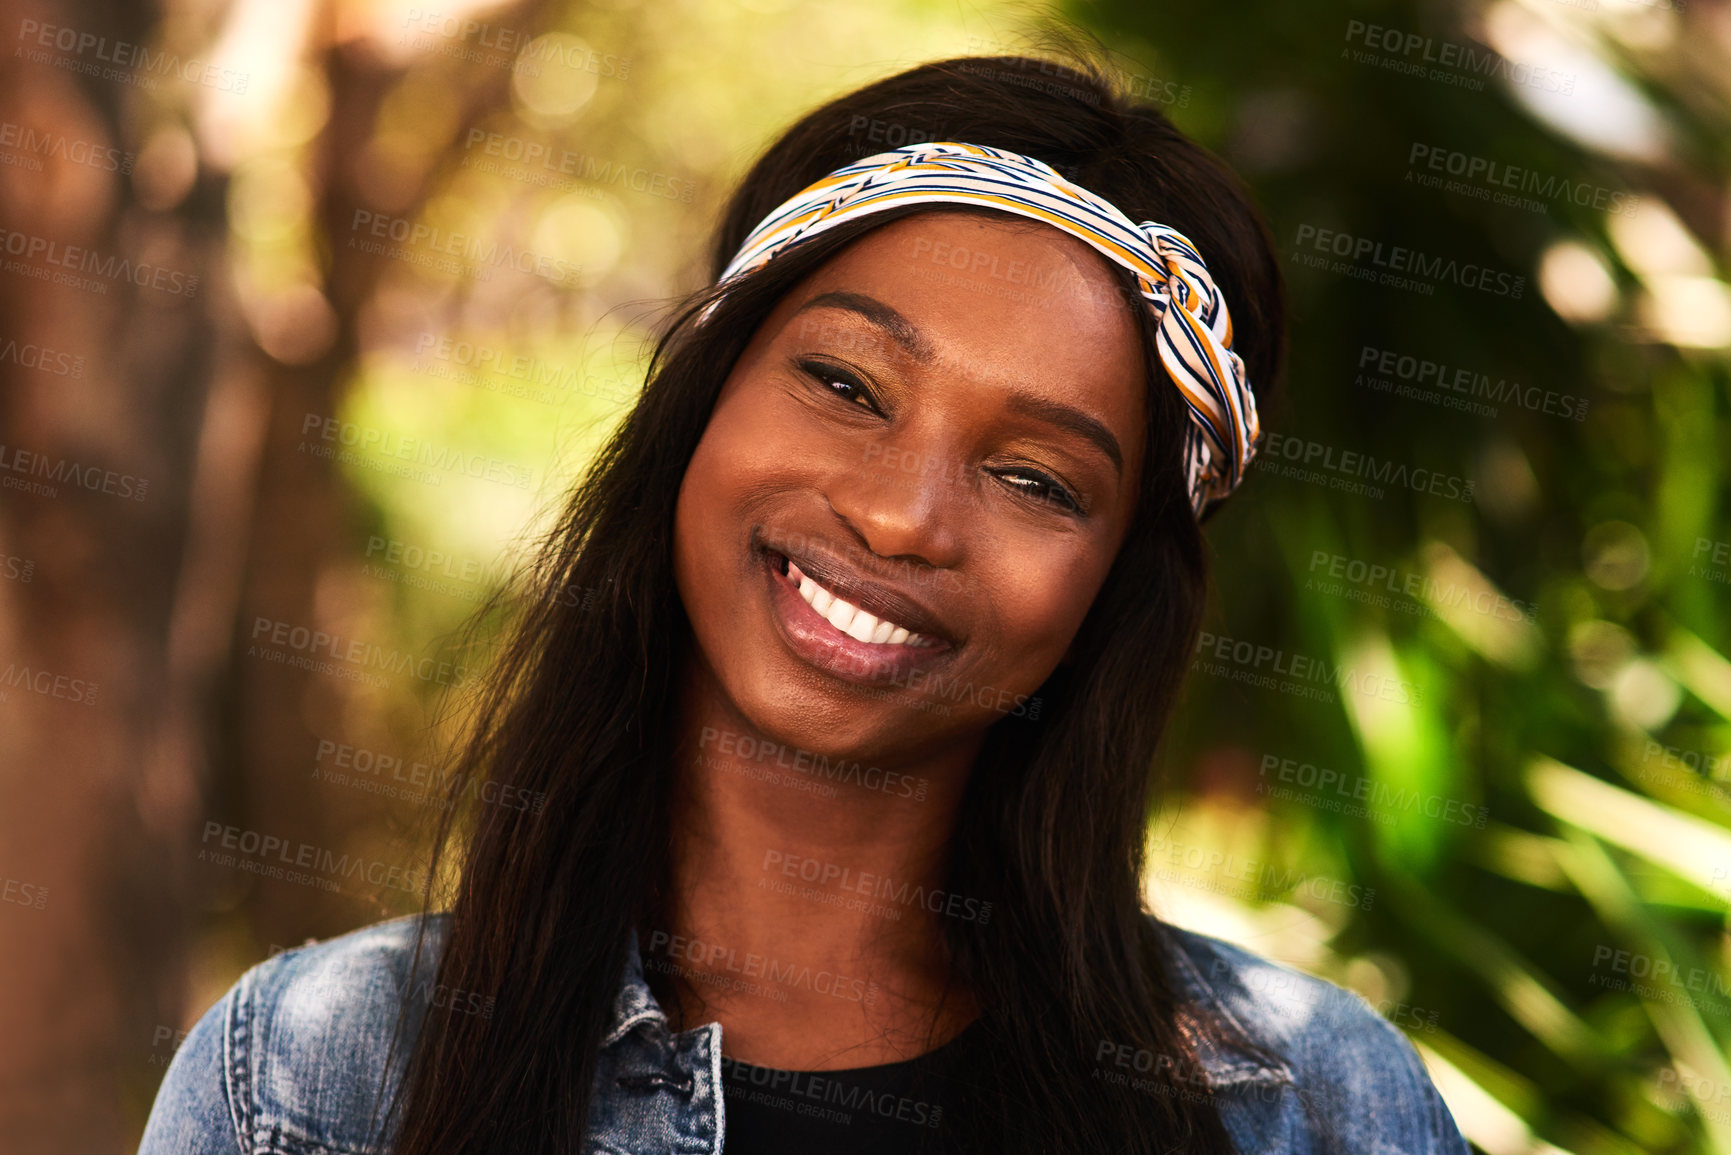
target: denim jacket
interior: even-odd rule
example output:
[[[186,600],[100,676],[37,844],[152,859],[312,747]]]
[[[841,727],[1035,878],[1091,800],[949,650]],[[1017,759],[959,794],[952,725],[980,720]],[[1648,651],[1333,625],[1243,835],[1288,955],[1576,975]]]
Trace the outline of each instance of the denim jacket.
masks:
[[[249,970],[198,1022],[181,1044],[159,1090],[138,1155],[377,1155],[386,1149],[365,1141],[380,1076],[393,1088],[404,1060],[383,1069],[414,946],[415,915],[281,953]],[[1270,1055],[1208,1045],[1197,1055],[1230,1137],[1243,1155],[1278,1152],[1380,1155],[1467,1154],[1467,1147],[1409,1041],[1355,994],[1205,936],[1174,930],[1176,979],[1193,995]],[[673,1033],[644,979],[640,954],[633,940],[597,1071],[587,1151],[594,1153],[721,1153],[724,1129],[720,1023]],[[478,996],[427,986],[448,919],[440,914],[430,920],[416,982],[426,1003],[455,1013],[489,1013]],[[1148,1053],[1103,1041],[1094,1075],[1132,1088],[1152,1066]]]

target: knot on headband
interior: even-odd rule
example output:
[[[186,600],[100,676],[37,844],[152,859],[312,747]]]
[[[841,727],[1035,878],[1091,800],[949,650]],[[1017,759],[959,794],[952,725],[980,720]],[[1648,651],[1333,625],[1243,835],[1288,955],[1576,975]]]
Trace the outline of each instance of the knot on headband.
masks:
[[[836,170],[785,201],[753,228],[717,283],[750,273],[786,251],[851,218],[911,203],[959,203],[994,209],[1042,221],[1073,235],[1133,274],[1139,292],[1157,320],[1157,347],[1164,367],[1186,401],[1191,421],[1186,437],[1185,462],[1192,506],[1197,515],[1234,490],[1255,453],[1259,430],[1256,406],[1240,357],[1231,349],[1233,334],[1229,311],[1198,250],[1181,232],[1153,221],[1135,223],[1108,201],[1066,179],[1046,163],[1022,154],[957,141],[911,145],[867,157]]]

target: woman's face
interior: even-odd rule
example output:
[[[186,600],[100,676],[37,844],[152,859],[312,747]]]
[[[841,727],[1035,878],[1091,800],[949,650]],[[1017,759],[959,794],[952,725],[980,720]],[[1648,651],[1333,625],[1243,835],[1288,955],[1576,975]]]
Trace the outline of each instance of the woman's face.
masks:
[[[1039,709],[1028,700],[1061,661],[1107,573],[1132,517],[1144,447],[1144,369],[1137,323],[1104,259],[1078,240],[1047,226],[986,216],[932,212],[873,229],[818,269],[774,309],[730,372],[681,486],[675,525],[676,581],[694,630],[700,676],[766,738],[801,750],[888,762],[969,740],[1006,714]]]

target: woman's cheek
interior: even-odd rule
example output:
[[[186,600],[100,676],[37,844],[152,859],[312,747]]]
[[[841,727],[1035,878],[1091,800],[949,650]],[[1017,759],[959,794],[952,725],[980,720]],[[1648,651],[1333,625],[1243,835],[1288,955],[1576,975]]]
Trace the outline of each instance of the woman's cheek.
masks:
[[[1031,663],[1045,667],[1055,667],[1059,658],[1069,646],[1092,604],[1102,578],[1091,567],[1079,563],[1071,566],[1057,565],[1042,568],[1037,574],[1022,573],[1021,578],[1005,587],[1016,591],[1015,601],[1006,608],[1021,649],[1029,655]]]

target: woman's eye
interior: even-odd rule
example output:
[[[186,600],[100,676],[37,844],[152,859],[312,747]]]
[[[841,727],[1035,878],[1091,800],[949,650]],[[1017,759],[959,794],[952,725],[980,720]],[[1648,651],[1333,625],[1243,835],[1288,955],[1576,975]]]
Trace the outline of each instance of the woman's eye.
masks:
[[[849,374],[823,363],[808,362],[800,364],[801,369],[831,392],[845,400],[859,404],[863,407],[876,409],[875,402],[863,385]]]
[[[999,474],[1013,491],[1023,495],[1029,500],[1037,503],[1052,505],[1071,513],[1081,513],[1080,504],[1070,491],[1050,477],[1035,471],[1016,471]]]

